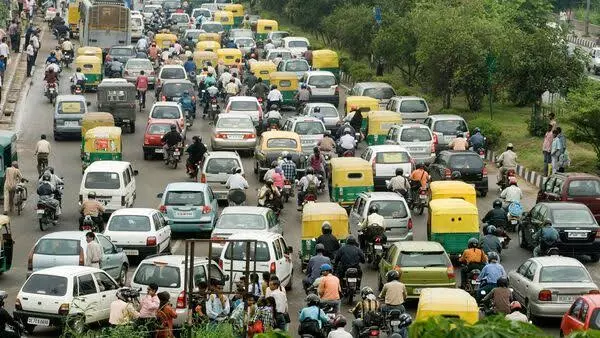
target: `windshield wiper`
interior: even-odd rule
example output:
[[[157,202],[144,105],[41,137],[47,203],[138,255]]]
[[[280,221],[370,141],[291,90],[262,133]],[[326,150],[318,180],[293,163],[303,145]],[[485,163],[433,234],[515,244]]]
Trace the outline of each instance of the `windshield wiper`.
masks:
[[[433,263],[431,264],[427,264],[423,266],[426,267],[437,267],[437,266],[441,267],[445,267],[448,265],[441,263]]]

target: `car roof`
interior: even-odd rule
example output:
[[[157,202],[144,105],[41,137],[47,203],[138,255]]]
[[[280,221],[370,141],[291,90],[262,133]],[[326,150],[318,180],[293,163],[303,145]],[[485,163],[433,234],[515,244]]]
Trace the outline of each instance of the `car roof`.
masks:
[[[81,266],[77,266],[58,266],[44,269],[33,272],[33,275],[39,274],[60,276],[65,277],[71,277],[76,276],[82,273],[91,272],[89,273],[104,271],[95,267]]]
[[[146,258],[140,262],[140,266],[143,263],[155,263],[153,262],[161,263],[169,265],[184,265],[186,257],[185,255],[174,255],[167,254],[163,255],[151,257]],[[209,262],[208,257],[202,256],[194,256],[194,264],[198,264],[199,261],[201,265]]]
[[[429,118],[431,118],[435,120],[464,120],[464,118],[460,116],[452,114],[435,114],[433,115],[429,115]]]
[[[168,184],[165,189],[167,191],[175,191],[179,190],[192,191],[204,191],[207,189],[207,185],[203,183],[193,182],[174,182]]]
[[[374,152],[391,151],[401,151],[408,152],[408,150],[406,148],[399,145],[371,145],[373,146],[369,146],[368,149],[372,149]]]
[[[533,257],[529,259],[543,266],[579,266],[585,268],[583,264],[575,258],[567,257],[563,256],[553,255],[554,256]]]
[[[123,215],[142,216],[147,216],[149,217],[158,211],[156,209],[148,208],[121,208],[123,209],[118,209],[113,212],[111,216],[118,215]]]
[[[229,100],[230,102],[235,101],[249,101],[258,102],[257,98],[253,96],[232,96],[234,97],[230,97]]]
[[[130,61],[134,61],[141,62],[141,61],[146,62],[150,64],[152,64],[152,63],[149,59],[141,58],[132,58],[128,59],[127,63],[132,62]]]
[[[114,45],[109,48],[111,49],[134,49],[134,46],[132,45]]]
[[[276,238],[281,236],[280,234],[268,232],[246,231],[239,231],[229,237],[229,240],[245,240],[243,239],[252,240],[264,240]]]
[[[472,156],[474,155],[478,157],[480,156],[476,153],[472,151],[453,150],[444,150],[439,153],[444,153],[452,155],[463,155]]]
[[[122,161],[112,161],[108,160],[104,161],[97,161],[93,162],[86,168],[85,172],[92,171],[97,171],[111,169],[123,169],[128,167],[132,164],[130,162]]]
[[[335,76],[332,72],[328,71],[308,71],[305,73],[309,76],[314,75],[324,75]]]
[[[399,99],[417,99],[427,101],[424,98],[416,96],[393,96],[392,99],[396,98]]]
[[[551,202],[553,203],[546,202],[542,202],[538,204],[542,204],[548,207],[549,209],[554,210],[588,210],[589,212],[589,208],[584,204],[575,202]]]
[[[400,124],[394,125],[400,128],[416,128],[431,129],[426,125],[418,123],[404,123]]]
[[[298,121],[305,122],[317,122],[321,123],[323,122],[319,119],[315,117],[311,116],[294,116],[289,118],[289,120],[293,122],[300,122]]]
[[[74,239],[81,240],[85,238],[86,232],[80,231],[58,231],[56,232],[50,233],[45,235],[41,237],[38,241],[44,239],[65,239],[72,240]]]
[[[66,94],[68,95],[59,95],[56,97],[56,101],[79,101],[86,102],[86,98],[82,95],[72,95]]]
[[[249,115],[241,113],[237,113],[233,112],[232,113],[222,114],[218,114],[218,119],[237,118],[242,118],[251,120],[251,118]]]
[[[383,82],[359,82],[354,85],[358,87],[373,88],[393,88],[390,84]]]
[[[405,199],[400,194],[392,192],[364,192],[360,194],[363,195],[368,199],[373,200],[396,200],[401,201]]]
[[[334,105],[330,103],[312,102],[308,103],[306,103],[306,106],[309,107],[326,107],[324,106],[335,108],[337,111],[337,107]]]
[[[284,37],[283,40],[297,40],[308,41],[306,42],[310,41],[308,39],[304,37],[294,36],[287,36],[289,37]]]
[[[584,294],[586,295],[582,295],[581,297],[590,303],[594,303],[592,304],[596,307],[600,307],[600,294]]]
[[[185,68],[181,65],[177,65],[175,64],[170,65],[166,64],[168,65],[164,65],[161,67],[161,71],[162,69],[173,68],[180,68],[184,69]]]
[[[445,251],[443,247],[440,243],[432,241],[403,241],[394,243],[400,250],[420,252],[439,251]]]
[[[234,158],[239,159],[240,157],[238,153],[234,151],[212,151],[207,153],[206,157],[207,159],[212,158]]]
[[[291,49],[287,48],[273,48],[269,50],[268,53],[284,52],[288,52],[291,53]]]
[[[263,207],[247,206],[233,206],[229,207],[225,207],[222,211],[221,215],[228,214],[257,214],[264,215],[268,213],[270,209],[268,208]]]
[[[156,106],[175,106],[179,107],[179,103],[178,102],[164,101],[154,102],[152,109],[153,108]]]

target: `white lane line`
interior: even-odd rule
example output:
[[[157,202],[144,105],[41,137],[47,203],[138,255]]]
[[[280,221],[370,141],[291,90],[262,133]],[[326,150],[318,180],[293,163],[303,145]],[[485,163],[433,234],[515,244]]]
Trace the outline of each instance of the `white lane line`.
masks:
[[[180,240],[175,240],[172,246],[171,247],[171,252],[174,253],[177,251],[180,246],[182,241]]]

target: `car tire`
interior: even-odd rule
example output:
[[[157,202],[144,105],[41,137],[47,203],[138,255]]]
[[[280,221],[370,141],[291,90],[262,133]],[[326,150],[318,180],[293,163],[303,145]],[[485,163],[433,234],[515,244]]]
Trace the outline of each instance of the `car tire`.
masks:
[[[529,319],[530,320],[532,324],[537,325],[538,321],[538,317],[531,313],[531,308],[529,303],[527,300],[526,305],[526,314]]]
[[[125,286],[125,285],[127,278],[127,271],[128,269],[126,265],[124,264],[123,264],[119,273],[118,283],[121,287]]]
[[[488,192],[487,190],[481,190],[480,192],[480,196],[482,197],[486,197],[486,196]]]
[[[517,230],[519,245],[521,248],[526,249],[528,248],[528,244],[527,244],[524,236],[523,229],[519,226],[518,230]]]
[[[292,289],[293,275],[294,275],[292,270],[292,272],[290,276],[289,281],[285,287],[286,292],[287,291],[291,291]]]

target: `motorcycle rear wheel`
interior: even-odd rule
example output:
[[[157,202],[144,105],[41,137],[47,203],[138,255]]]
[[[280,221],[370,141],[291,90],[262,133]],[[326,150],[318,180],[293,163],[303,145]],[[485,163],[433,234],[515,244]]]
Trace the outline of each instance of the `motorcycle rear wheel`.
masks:
[[[48,222],[44,221],[44,217],[43,217],[39,219],[39,226],[41,231],[45,231],[46,230],[45,223],[46,223]]]

